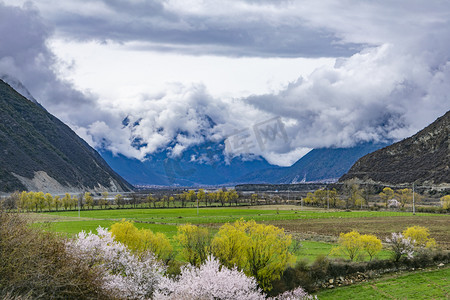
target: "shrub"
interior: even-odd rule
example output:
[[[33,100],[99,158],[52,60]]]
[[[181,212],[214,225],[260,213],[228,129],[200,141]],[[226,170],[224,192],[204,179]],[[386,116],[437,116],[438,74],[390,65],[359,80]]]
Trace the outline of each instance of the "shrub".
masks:
[[[36,229],[30,228],[24,219],[16,214],[8,214],[0,211],[0,298],[23,299],[33,298],[54,299],[107,299],[111,296],[103,289],[99,269],[90,267],[88,263],[67,251],[63,239],[55,234]]]
[[[413,242],[414,246],[418,247],[435,248],[436,244],[435,240],[429,237],[429,232],[428,228],[420,226],[412,226],[403,231],[403,234],[405,238],[410,238]]]
[[[260,287],[267,291],[272,288],[271,282],[280,277],[285,268],[295,260],[294,256],[288,251],[292,241],[290,235],[286,235],[283,229],[270,225],[258,224],[254,221],[245,221],[241,219],[232,224],[227,223],[221,227],[212,242],[212,250],[214,255],[216,255],[223,264],[229,267],[237,266],[238,268],[243,270],[246,275],[255,277]]]
[[[91,233],[80,232],[75,238],[67,243],[67,249],[80,259],[101,270],[101,278],[103,282],[103,287],[116,297],[121,298],[134,299],[139,298],[151,298],[161,279],[165,269],[155,258],[152,253],[148,252],[144,255],[136,256],[131,253],[128,248],[121,243],[114,240],[110,232],[99,226],[97,230],[98,235]]]
[[[235,269],[229,269],[220,265],[219,261],[210,256],[199,268],[191,265],[182,268],[181,275],[174,280],[166,277],[162,282],[159,289],[155,294],[155,299],[221,299],[225,300],[230,299],[265,299],[254,278],[246,277],[244,273]]]
[[[389,243],[392,251],[393,260],[397,262],[399,261],[401,257],[405,256],[408,258],[412,258],[413,256],[414,250],[414,246],[413,241],[409,238],[405,238],[402,233],[392,233],[390,238],[386,238],[386,242]]]
[[[373,235],[360,235],[360,240],[362,244],[362,249],[369,255],[370,259],[371,260],[382,248],[382,244],[380,239]]]
[[[190,265],[182,269],[181,275],[174,279],[165,278],[161,283],[158,291],[154,294],[154,298],[163,300],[166,299],[182,300],[195,299],[209,299],[232,300],[236,299],[275,300],[312,299],[314,298],[306,292],[300,286],[294,289],[286,292],[273,298],[266,298],[261,289],[259,288],[255,279],[247,276],[235,267],[231,269],[220,265],[219,261],[210,255],[203,265],[197,267]]]
[[[178,226],[178,233],[175,237],[175,241],[176,239],[182,247],[181,254],[186,261],[195,266],[200,266],[204,262],[210,254],[211,237],[208,230],[194,225],[188,224]]]
[[[444,196],[440,199],[441,201],[442,208],[445,210],[450,210],[450,195],[445,195],[447,196]]]
[[[149,229],[137,229],[132,222],[123,220],[122,221],[111,225],[111,232],[115,240],[122,243],[127,246],[130,250],[139,255],[144,252],[149,251],[154,254],[159,259],[167,263],[172,260],[174,255],[173,248],[166,236],[162,233],[154,233]]]
[[[349,257],[350,260],[353,260],[359,256],[361,251],[363,250],[363,244],[361,240],[361,236],[358,232],[354,231],[350,231],[352,232],[345,233],[341,233],[338,242],[339,246],[333,249],[332,248],[332,253],[340,252]]]

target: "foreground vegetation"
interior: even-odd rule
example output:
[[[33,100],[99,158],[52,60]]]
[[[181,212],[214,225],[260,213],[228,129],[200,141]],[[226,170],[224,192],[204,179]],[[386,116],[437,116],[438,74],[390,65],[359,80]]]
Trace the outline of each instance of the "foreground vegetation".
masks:
[[[234,207],[171,208],[119,208],[72,210],[68,209],[42,213],[19,213],[32,221],[40,234],[54,236],[51,232],[66,233],[56,238],[62,241],[85,240],[83,244],[96,239],[97,234],[111,234],[116,242],[121,242],[137,260],[134,264],[145,258],[139,253],[150,252],[165,270],[155,275],[158,278],[180,276],[173,284],[178,285],[183,276],[197,276],[206,269],[210,271],[219,266],[231,276],[245,276],[256,281],[247,285],[254,293],[258,287],[272,297],[301,287],[311,292],[328,286],[327,281],[342,277],[348,282],[355,272],[384,274],[391,271],[430,266],[450,261],[448,253],[435,252],[434,248],[448,249],[448,222],[450,216],[427,213],[412,214],[400,211],[357,211],[313,208],[290,205],[265,206],[246,206],[238,205]],[[253,249],[252,240],[261,244],[282,246],[278,252],[260,251],[275,260],[266,265],[255,262],[253,268],[249,262],[265,261],[265,259],[254,260],[249,249]],[[106,275],[95,268],[94,277]],[[118,276],[114,270],[108,270],[108,276]],[[101,266],[101,261],[91,261],[90,265]],[[80,234],[81,230],[92,231],[92,235]],[[242,273],[232,273],[235,265]],[[277,232],[270,241],[271,231]],[[106,229],[98,232],[98,225]],[[88,258],[84,252],[84,262]],[[395,254],[396,248],[402,250]],[[152,261],[142,262],[153,264]]]

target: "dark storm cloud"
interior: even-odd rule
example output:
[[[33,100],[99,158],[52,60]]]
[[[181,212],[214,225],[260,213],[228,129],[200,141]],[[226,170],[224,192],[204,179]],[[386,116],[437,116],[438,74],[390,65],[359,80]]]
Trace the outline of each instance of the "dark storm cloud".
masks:
[[[91,113],[97,106],[94,98],[78,91],[68,82],[60,80],[55,69],[58,64],[57,59],[47,46],[47,40],[52,33],[51,27],[47,26],[35,8],[28,4],[22,8],[7,6],[0,2],[0,77],[9,78],[21,82],[43,106],[69,124],[87,125],[91,123],[99,116],[104,115],[100,110],[96,117]]]
[[[141,45],[135,48],[146,50],[160,50],[184,53],[192,55],[254,56],[267,57],[324,57],[349,56],[362,47],[354,43],[342,44],[332,31],[327,29],[308,27],[306,22],[294,16],[290,16],[291,20],[281,18],[271,19],[266,19],[264,14],[252,11],[232,13],[228,15],[201,13],[185,13],[165,6],[159,1],[132,2],[128,1],[106,1],[96,0],[85,6],[79,1],[71,1],[82,6],[83,10],[73,10],[71,5],[58,4],[48,15],[56,26],[58,32],[61,36],[84,41],[88,40],[111,41],[122,43],[139,41]]]

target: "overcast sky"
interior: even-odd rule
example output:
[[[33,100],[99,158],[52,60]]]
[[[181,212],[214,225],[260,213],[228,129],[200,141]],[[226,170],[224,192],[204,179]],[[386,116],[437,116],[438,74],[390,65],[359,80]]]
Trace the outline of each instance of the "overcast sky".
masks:
[[[302,1],[281,1],[232,0],[224,1],[178,0],[156,1],[134,0],[92,0],[38,1],[0,0],[0,76],[7,75],[20,80],[43,106],[65,122],[93,146],[140,159],[169,147],[175,156],[191,145],[210,140],[216,141],[275,117],[281,117],[288,138],[250,150],[276,164],[289,166],[313,147],[348,147],[363,142],[376,142],[402,139],[420,130],[450,109],[450,4],[446,1],[345,1],[340,0]],[[137,139],[145,146],[139,148],[133,147]],[[130,122],[127,127],[122,122],[126,116]]]

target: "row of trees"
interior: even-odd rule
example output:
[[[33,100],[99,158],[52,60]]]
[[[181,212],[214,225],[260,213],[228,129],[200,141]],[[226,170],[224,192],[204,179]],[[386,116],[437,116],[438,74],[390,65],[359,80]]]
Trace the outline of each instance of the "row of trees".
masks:
[[[334,189],[330,190],[320,189],[313,192],[309,192],[303,200],[303,204],[324,207],[347,207],[345,208],[367,206],[370,200],[377,202],[378,199],[387,207],[399,208],[398,207],[404,208],[407,204],[411,204],[413,201],[413,191],[408,188],[394,190],[389,187],[385,187],[375,198],[369,191],[362,188],[357,184],[349,184],[344,187],[343,193],[341,195]],[[414,198],[416,202],[420,202],[420,195],[414,192]],[[446,203],[450,203],[450,196],[445,196],[442,201]],[[443,200],[449,198],[446,202]]]
[[[49,193],[37,192],[24,192],[14,194],[10,197],[13,201],[14,206],[20,211],[32,211],[55,210],[57,211],[62,209],[66,210],[70,209],[74,209],[79,206],[93,209],[96,204],[101,208],[109,206],[110,202],[108,199],[108,193],[105,191],[100,199],[94,200],[93,196],[88,192],[78,195],[78,196],[67,193],[63,196],[53,196]],[[114,203],[119,207],[124,205],[123,196],[119,194],[117,194],[114,199]]]
[[[126,197],[119,194],[110,199],[108,192],[103,192],[99,197],[95,197],[89,192],[73,195],[67,193],[63,196],[53,196],[49,193],[37,192],[15,192],[0,203],[6,209],[18,209],[22,211],[65,210],[78,208],[82,209],[107,208],[113,205],[120,208],[126,206],[155,208],[160,207],[191,207],[197,204],[201,206],[214,206],[218,205],[225,206],[238,205],[243,203],[252,205],[263,204],[278,204],[287,203],[287,199],[293,203],[313,206],[333,208],[360,208],[367,207],[369,203],[382,203],[389,208],[402,208],[412,203],[414,197],[416,203],[420,202],[421,196],[408,188],[394,190],[387,186],[378,194],[371,193],[368,187],[363,189],[356,183],[345,185],[340,192],[335,189],[319,189],[313,192],[308,192],[304,199],[297,194],[291,199],[281,194],[256,193],[246,196],[233,189],[224,188],[214,191],[207,191],[203,189],[186,191],[176,194],[161,194],[161,193],[142,195],[134,193]],[[450,209],[450,194],[441,198],[442,209]]]

